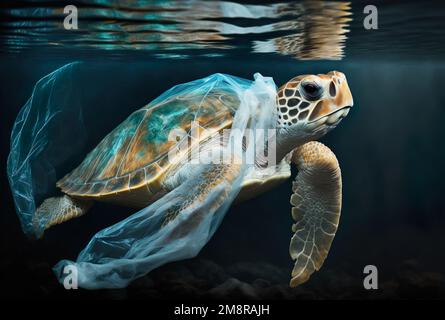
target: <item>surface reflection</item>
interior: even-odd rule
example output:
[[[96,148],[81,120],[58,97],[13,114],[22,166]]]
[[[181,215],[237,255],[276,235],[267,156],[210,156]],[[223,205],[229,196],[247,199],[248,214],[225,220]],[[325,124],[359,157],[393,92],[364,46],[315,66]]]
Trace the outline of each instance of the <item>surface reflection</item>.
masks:
[[[215,56],[227,55],[236,50],[259,53],[277,53],[304,60],[311,59],[342,59],[351,13],[350,3],[346,2],[318,1],[287,2],[263,5],[218,1],[152,1],[148,4],[138,1],[91,1],[81,1],[82,5],[78,6],[79,30],[64,30],[63,25],[64,15],[62,6],[56,2],[30,2],[30,6],[12,7],[4,10],[5,21],[0,24],[3,30],[1,34],[5,51],[16,52],[31,50],[30,48],[127,51],[142,50],[151,53],[156,57],[175,56],[190,57],[194,55]],[[193,52],[179,52],[188,50],[207,50],[204,54]]]

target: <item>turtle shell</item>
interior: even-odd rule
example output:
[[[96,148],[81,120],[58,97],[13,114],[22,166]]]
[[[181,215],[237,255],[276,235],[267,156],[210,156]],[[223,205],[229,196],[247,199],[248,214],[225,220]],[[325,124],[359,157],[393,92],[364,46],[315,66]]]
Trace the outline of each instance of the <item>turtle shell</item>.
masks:
[[[200,127],[207,129],[209,133],[216,132],[231,125],[234,114],[239,105],[239,99],[234,90],[218,88],[210,90],[206,87],[171,96],[167,99],[158,99],[133,113],[122,123],[111,132],[89,153],[81,164],[57,183],[63,192],[74,196],[85,197],[100,197],[140,188],[150,188],[151,184],[158,183],[163,174],[170,166],[168,151],[180,142],[169,138],[170,132],[175,129],[181,129],[190,134],[192,120],[198,122]]]

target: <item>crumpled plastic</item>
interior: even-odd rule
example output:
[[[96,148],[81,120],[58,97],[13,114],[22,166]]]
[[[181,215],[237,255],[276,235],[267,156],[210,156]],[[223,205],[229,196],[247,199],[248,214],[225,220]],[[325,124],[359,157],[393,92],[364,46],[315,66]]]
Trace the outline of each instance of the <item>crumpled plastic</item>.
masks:
[[[236,179],[223,181],[215,186],[205,198],[191,207],[183,209],[173,221],[161,227],[169,208],[182,203],[189,195],[189,185],[199,183],[201,176],[190,178],[155,202],[125,219],[97,233],[74,261],[62,260],[54,268],[54,272],[62,284],[74,268],[76,275],[75,281],[79,287],[90,289],[125,287],[133,280],[166,263],[194,257],[210,239],[220,224],[228,208],[239,193],[243,179],[255,164],[243,162]],[[71,63],[44,77],[36,84],[32,96],[19,113],[12,132],[11,141],[11,150],[8,160],[8,177],[23,230],[29,236],[35,235],[36,231],[32,224],[36,207],[46,196],[45,195],[66,172],[56,172],[58,164],[70,158],[83,147],[87,138],[83,126],[81,106],[74,78],[80,63]],[[275,107],[276,87],[272,78],[264,77],[257,73],[252,81],[222,74],[215,74],[208,77],[173,87],[154,100],[151,105],[183,95],[201,94],[203,101],[212,90],[224,89],[232,91],[239,97],[240,105],[235,114],[231,132],[244,133],[249,129],[272,129],[275,123],[273,115]],[[227,146],[238,157],[242,158],[256,143],[255,138],[244,148],[234,148]],[[63,132],[56,130],[66,118],[70,118],[71,126],[64,126]],[[224,194],[224,200],[219,207],[212,206],[213,202]],[[72,146],[72,136],[78,136],[76,145]],[[194,164],[202,167],[206,164]]]
[[[80,87],[74,84],[79,82],[77,76],[82,64],[77,61],[66,65],[45,76],[36,83],[31,96],[20,111],[14,124],[11,136],[11,146],[7,164],[7,173],[17,212],[24,233],[31,238],[36,236],[32,221],[38,203],[45,199],[47,195],[56,189],[57,174],[56,168],[82,150],[88,138],[83,123]]]

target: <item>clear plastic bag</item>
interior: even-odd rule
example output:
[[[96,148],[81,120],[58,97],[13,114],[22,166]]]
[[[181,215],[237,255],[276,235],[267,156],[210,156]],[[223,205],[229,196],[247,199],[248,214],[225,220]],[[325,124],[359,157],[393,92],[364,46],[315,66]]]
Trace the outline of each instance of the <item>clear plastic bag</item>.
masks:
[[[255,164],[243,163],[236,178],[218,183],[204,199],[185,209],[170,223],[161,227],[169,208],[182,202],[189,194],[190,188],[200,182],[201,176],[190,178],[155,202],[120,222],[97,233],[75,261],[62,260],[53,268],[59,280],[64,282],[66,266],[74,266],[77,274],[77,282],[80,287],[92,289],[103,288],[117,288],[126,286],[133,280],[168,262],[194,257],[209,240],[220,224],[227,210],[239,192],[245,175]],[[75,152],[82,149],[83,142],[86,138],[82,125],[80,101],[76,101],[76,86],[72,78],[79,64],[74,63],[62,67],[38,82],[30,99],[21,111],[14,126],[12,137],[11,151],[8,161],[8,175],[17,210],[24,232],[29,235],[33,235],[32,221],[36,206],[36,201],[41,201],[50,188],[55,188],[56,178],[55,168],[58,162],[65,160]],[[255,80],[251,81],[221,74],[215,74],[208,77],[173,87],[154,100],[153,104],[184,95],[197,94],[204,100],[210,91],[222,89],[231,91],[238,96],[240,103],[235,114],[232,129],[236,129],[237,134],[246,132],[247,129],[266,129],[273,128],[275,122],[273,117],[275,105],[276,87],[272,79],[255,74]],[[55,132],[52,128],[60,127],[60,121],[68,116],[75,117],[73,123],[65,132]],[[230,148],[240,158],[250,149],[246,148]],[[83,138],[72,148],[70,137],[76,135]],[[218,207],[213,204],[223,195],[224,201]],[[248,145],[253,146],[256,142],[252,140]],[[70,145],[69,150],[64,150],[66,144]],[[56,174],[60,178],[65,172]]]
[[[31,238],[36,236],[33,226],[33,217],[38,204],[50,193],[56,189],[56,168],[82,150],[85,145],[87,137],[82,116],[82,104],[78,77],[82,63],[76,62],[66,65],[47,75],[37,82],[30,97],[19,113],[14,124],[11,136],[11,148],[7,163],[7,172],[17,212],[24,233]]]

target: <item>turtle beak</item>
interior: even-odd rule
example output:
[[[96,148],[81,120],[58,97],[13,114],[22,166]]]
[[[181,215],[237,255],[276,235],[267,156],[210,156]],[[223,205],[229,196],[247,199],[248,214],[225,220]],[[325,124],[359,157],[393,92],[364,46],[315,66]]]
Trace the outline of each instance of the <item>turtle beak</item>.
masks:
[[[333,125],[339,122],[348,115],[349,111],[351,108],[351,106],[346,106],[339,108],[329,113],[325,114],[315,118],[316,119],[310,119],[309,123],[318,122],[320,121],[324,123],[322,124]],[[314,113],[314,111],[311,115],[311,118]]]
[[[322,98],[319,100],[314,102],[313,107],[308,119],[309,124],[323,119],[328,124],[333,124],[345,117],[349,112],[353,105],[353,99],[346,78],[343,73],[333,71],[325,75],[320,75],[318,81],[324,92]]]

